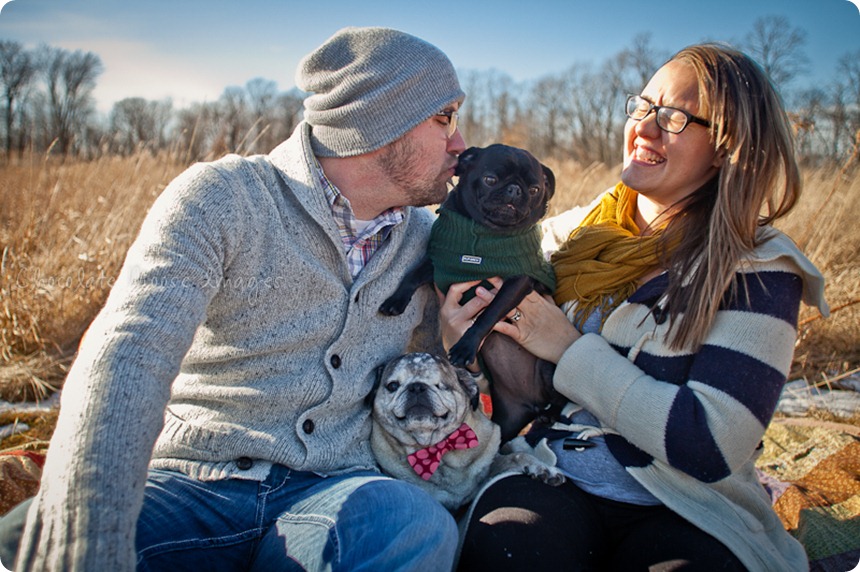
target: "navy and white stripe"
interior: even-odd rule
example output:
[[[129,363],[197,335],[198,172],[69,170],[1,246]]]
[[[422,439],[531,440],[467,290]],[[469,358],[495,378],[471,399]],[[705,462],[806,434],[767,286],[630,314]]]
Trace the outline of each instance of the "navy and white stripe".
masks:
[[[603,427],[611,431],[604,436],[611,453],[644,488],[667,507],[728,546],[749,570],[758,572],[793,571],[808,567],[804,549],[783,527],[755,473],[755,457],[792,361],[800,299],[828,315],[822,275],[787,236],[767,226],[759,230],[759,245],[738,271],[745,279],[737,296],[725,298],[704,344],[698,351],[674,351],[666,344],[668,324],[661,312],[652,312],[653,303],[665,293],[665,279],[651,280],[609,315],[600,334],[586,333],[565,352],[556,369],[554,387],[597,417]]]
[[[627,389],[627,397],[616,404],[615,412],[594,411],[587,402],[582,404],[621,435],[607,435],[607,443],[614,456],[626,467],[646,467],[655,457],[701,481],[714,482],[724,478],[752,455],[774,410],[790,364],[803,280],[789,269],[783,269],[777,264],[754,273],[738,274],[736,295],[724,297],[711,331],[697,352],[673,351],[666,345],[669,324],[651,310],[666,290],[665,274],[647,283],[608,317],[601,335],[619,355],[629,359],[638,370],[637,381]],[[608,372],[604,370],[595,387],[605,385]],[[654,408],[641,407],[653,401]],[[641,392],[641,398],[629,399]]]
[[[775,364],[763,361],[746,347],[748,342],[762,336],[781,336],[781,343],[793,345],[803,281],[797,275],[789,272],[773,271],[750,276],[737,274],[738,291],[735,296],[725,295],[713,331],[697,354],[662,358],[641,352],[636,361],[642,370],[680,387],[669,414],[666,429],[666,452],[670,465],[708,483],[727,477],[731,470],[710,428],[706,411],[698,392],[686,385],[693,380],[726,394],[745,406],[763,427],[770,421],[786,377],[785,371]],[[782,322],[776,325],[764,317],[774,318]]]

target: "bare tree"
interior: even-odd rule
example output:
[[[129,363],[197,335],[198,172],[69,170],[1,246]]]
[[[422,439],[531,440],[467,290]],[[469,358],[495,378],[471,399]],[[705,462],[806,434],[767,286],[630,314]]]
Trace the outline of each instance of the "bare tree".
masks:
[[[113,135],[114,149],[124,155],[131,153],[138,149],[147,148],[151,151],[155,151],[164,147],[166,143],[165,131],[172,114],[172,103],[169,99],[161,101],[150,101],[137,97],[124,99],[114,104],[110,119],[110,130]]]
[[[808,64],[808,59],[803,50],[806,40],[806,32],[799,28],[792,28],[788,20],[783,16],[766,16],[756,20],[753,24],[753,28],[741,45],[761,66],[778,88],[783,89],[790,83],[792,79],[805,70]]]
[[[5,115],[5,149],[7,158],[10,154],[13,146],[14,126],[14,119],[16,115],[16,106],[22,93],[30,84],[35,76],[36,69],[36,62],[31,53],[23,49],[21,43],[10,41],[0,40],[0,80],[2,84]]]
[[[639,92],[654,73],[668,58],[668,54],[653,47],[648,34],[640,34],[633,39],[632,45],[597,65],[577,62],[562,74],[544,77],[533,85],[525,108],[529,113],[529,125],[530,145],[541,153],[567,158],[586,164],[595,162],[612,163],[620,159],[625,117],[623,107],[626,94]]]
[[[788,115],[792,122],[798,144],[798,153],[802,160],[808,163],[813,163],[821,160],[840,161],[853,152],[860,132],[860,52],[845,54],[838,62],[836,79],[823,86],[804,90],[798,93],[794,99],[794,104]]]
[[[197,160],[205,160],[221,153],[221,148],[216,149],[216,141],[221,121],[221,113],[217,103],[196,103],[178,112],[178,133],[175,137],[179,152],[184,154],[184,164]]]
[[[516,94],[513,89],[514,85],[510,77],[506,76],[506,81],[500,84],[499,91],[495,96],[495,106],[494,104],[496,123],[496,140],[511,144],[516,144],[519,138],[519,133],[515,129],[516,121],[520,111]]]
[[[847,105],[846,115],[848,136],[853,138],[853,144],[857,144],[860,139],[860,50],[846,54],[840,58],[837,68],[838,74],[838,82],[844,84],[845,88],[845,94]]]
[[[623,104],[626,93],[638,93],[669,55],[653,46],[650,34],[638,34],[626,48],[602,62],[577,62],[564,72],[527,82],[518,82],[496,69],[458,72],[469,96],[461,117],[461,127],[471,146],[501,142],[528,148],[538,156],[584,162],[616,162],[620,154],[624,121]],[[20,46],[0,40],[1,88],[5,103],[5,144],[7,155],[17,136],[19,148],[27,142],[38,149],[56,145],[63,153],[98,148],[110,140],[112,150],[125,153],[144,146],[154,150],[166,146],[166,128],[174,112],[169,104],[150,102],[131,97],[114,106],[107,132],[89,122],[92,111],[92,91],[103,64],[95,54],[44,47],[31,61],[33,69],[44,74],[46,90],[38,82],[21,80],[32,88],[15,91],[12,75]],[[227,87],[216,103],[197,104],[178,112],[172,138],[177,152],[186,154],[187,161],[207,159],[228,152],[249,153],[269,151],[288,137],[302,118],[302,102],[306,94],[296,89],[279,94],[275,81],[255,77],[242,87]],[[799,151],[810,158],[835,158],[849,150],[860,127],[860,52],[846,55],[839,63],[839,76],[833,85],[799,93],[791,116],[798,130]],[[803,50],[806,36],[802,29],[791,27],[785,17],[770,16],[757,20],[743,41],[734,42],[757,60],[782,90],[808,65]]]
[[[826,143],[823,137],[824,130],[819,128],[825,124],[825,116],[828,103],[828,97],[824,90],[816,87],[799,92],[795,99],[796,103],[793,111],[788,114],[796,140],[798,154],[804,161],[809,162],[813,161],[817,155],[821,154]]]
[[[469,145],[484,146],[490,138],[487,134],[487,110],[486,95],[483,90],[484,83],[482,77],[485,72],[474,70],[461,70],[457,72],[461,79],[463,90],[469,95],[460,114],[460,130]]]
[[[46,150],[53,139],[49,134],[49,126],[47,97],[43,90],[36,88],[38,82],[34,82],[27,91],[27,95],[21,99],[16,111],[15,123],[19,128],[17,140],[17,149],[20,156],[27,147],[36,150]]]
[[[294,87],[289,91],[278,94],[273,105],[273,122],[271,127],[257,145],[264,151],[269,151],[289,137],[302,119],[303,107],[303,100],[307,94]]]
[[[249,81],[245,89],[237,86],[227,87],[217,102],[206,104],[195,104],[177,113],[176,143],[178,150],[186,155],[186,161],[208,159],[229,152],[268,152],[288,137],[301,119],[302,105],[304,94],[296,89],[282,93],[272,92],[276,83],[259,78]]]
[[[623,50],[616,56],[617,64],[622,70],[629,70],[632,79],[624,86],[629,93],[637,93],[644,87],[656,71],[668,58],[670,54],[651,46],[651,33],[643,33],[635,36],[630,47]]]
[[[507,74],[496,69],[492,69],[478,74],[478,78],[483,98],[483,107],[482,111],[484,140],[482,143],[487,144],[498,142],[508,142],[511,135],[512,122],[516,116],[518,109],[516,101],[516,88],[513,79]]]
[[[461,72],[465,91],[469,94],[461,116],[461,130],[467,138],[469,145],[483,146],[498,142],[520,145],[525,145],[522,135],[517,133],[516,122],[519,113],[518,86],[509,75],[495,69],[479,71],[474,70]]]
[[[532,88],[529,98],[529,120],[532,126],[530,132],[529,146],[536,155],[547,157],[558,154],[562,146],[562,134],[567,131],[567,123],[571,115],[566,106],[570,100],[569,84],[561,77],[549,75],[537,81]]]
[[[267,150],[268,142],[265,136],[272,128],[274,120],[274,108],[278,93],[276,82],[259,77],[248,81],[245,86],[250,125],[246,138],[245,150],[250,153]]]
[[[847,86],[841,82],[834,82],[829,91],[829,104],[824,111],[824,115],[827,120],[830,133],[827,155],[832,159],[837,160],[852,149],[855,134],[849,127],[849,97]]]
[[[623,75],[625,70],[623,54],[619,55],[603,63],[597,71],[593,71],[590,65],[574,65],[565,74],[565,89],[569,100],[565,107],[564,123],[566,127],[565,147],[569,156],[582,163],[602,162],[611,163],[620,157],[619,137],[623,123],[623,105],[625,94]]]
[[[265,117],[270,113],[278,93],[276,82],[259,77],[248,81],[246,84],[247,100],[252,114],[257,117]]]
[[[57,142],[60,152],[65,156],[71,151],[75,136],[83,133],[86,123],[93,111],[93,101],[92,94],[97,78],[103,70],[101,59],[95,53],[78,51],[73,52],[55,47],[43,47],[41,51],[47,91],[50,116],[50,129]]]
[[[243,88],[236,86],[230,86],[225,89],[218,101],[218,105],[221,122],[221,127],[216,144],[218,153],[238,153],[247,139],[250,125],[246,93]]]
[[[520,144],[523,139],[523,131],[516,128],[517,119],[522,116],[519,101],[519,87],[510,76],[497,70],[491,70],[491,74],[487,78],[487,84],[490,107],[489,112],[490,125],[489,130],[494,142],[501,142],[511,144]]]
[[[860,112],[860,50],[851,53],[847,53],[839,59],[837,69],[840,81],[845,83],[850,92],[853,102],[858,105],[858,112]]]

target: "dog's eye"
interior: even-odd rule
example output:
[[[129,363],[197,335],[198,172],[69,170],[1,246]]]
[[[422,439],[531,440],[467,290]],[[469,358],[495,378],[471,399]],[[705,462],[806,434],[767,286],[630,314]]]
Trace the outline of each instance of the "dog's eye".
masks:
[[[539,186],[535,185],[530,187],[529,190],[530,195],[536,195],[539,191],[540,190]]]
[[[483,179],[484,183],[489,186],[495,185],[498,181],[498,180],[495,176],[489,175],[487,175],[483,177]]]
[[[387,390],[391,392],[395,392],[400,386],[400,383],[397,381],[392,381],[385,385]]]

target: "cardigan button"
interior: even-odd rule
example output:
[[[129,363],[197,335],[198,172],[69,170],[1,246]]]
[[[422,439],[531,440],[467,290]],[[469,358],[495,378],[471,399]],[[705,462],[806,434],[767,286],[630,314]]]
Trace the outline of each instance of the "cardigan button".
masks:
[[[302,428],[305,433],[309,435],[314,432],[315,426],[314,421],[310,419],[306,419],[302,424]]]
[[[239,458],[235,461],[237,468],[244,471],[248,470],[252,468],[254,463],[252,459],[248,457],[244,456]]]
[[[338,369],[341,365],[342,361],[339,355],[335,354],[330,357],[330,362],[333,368]]]

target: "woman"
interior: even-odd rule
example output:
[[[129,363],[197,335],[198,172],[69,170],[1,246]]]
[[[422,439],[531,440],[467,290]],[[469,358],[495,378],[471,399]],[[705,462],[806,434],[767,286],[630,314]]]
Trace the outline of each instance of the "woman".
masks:
[[[460,569],[632,570],[688,568],[698,570],[796,570],[808,567],[802,546],[785,532],[755,474],[754,462],[791,364],[800,299],[827,312],[821,275],[787,237],[768,225],[791,210],[801,190],[791,133],[781,101],[763,71],[745,55],[721,45],[707,44],[684,48],[657,71],[640,95],[628,98],[622,182],[607,194],[552,258],[559,281],[555,303],[532,293],[519,307],[520,319],[495,326],[537,356],[557,364],[553,386],[570,401],[557,424],[532,429],[531,437],[544,439],[569,479],[555,488],[521,475],[493,482],[472,508],[460,558]],[[442,312],[446,340],[456,338],[493,295],[485,291],[461,308],[456,304],[459,285],[446,298]]]

